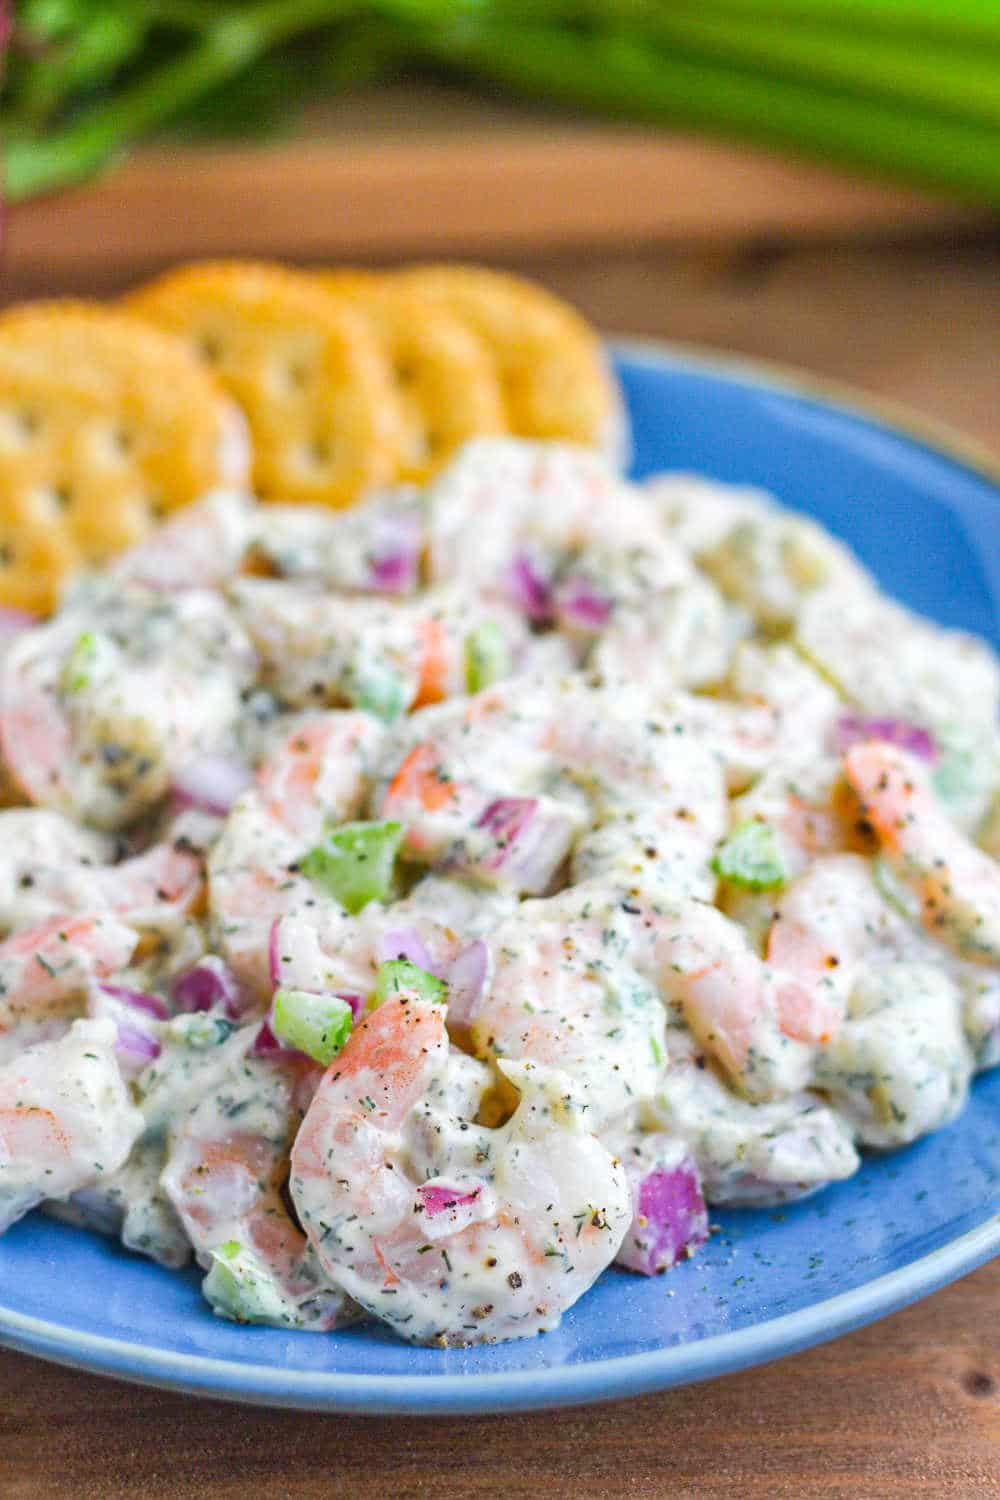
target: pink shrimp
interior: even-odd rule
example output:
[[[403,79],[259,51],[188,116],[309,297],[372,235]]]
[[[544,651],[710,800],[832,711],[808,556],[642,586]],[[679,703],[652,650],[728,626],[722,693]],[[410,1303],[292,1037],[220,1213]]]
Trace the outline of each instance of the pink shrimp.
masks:
[[[93,912],[67,917],[54,917],[35,928],[19,932],[0,944],[0,1035],[24,1024],[49,1025],[80,1009],[91,982],[114,974],[128,963],[137,943],[137,933],[112,914]]]
[[[174,1134],[160,1183],[179,1217],[201,1264],[210,1268],[204,1290],[218,1313],[243,1321],[265,1322],[322,1332],[353,1320],[359,1314],[345,1296],[328,1282],[309,1244],[290,1216],[282,1196],[288,1173],[288,1153],[320,1071],[308,1061],[293,1058],[267,1059],[247,1056],[241,1047],[213,1089],[191,1111]]]
[[[863,817],[870,821],[898,875],[919,897],[924,925],[930,936],[966,960],[989,965],[1000,963],[1000,865],[956,828],[935,796],[920,762],[891,744],[873,741],[853,746],[844,757],[845,774],[860,799]]]
[[[493,1131],[436,1115],[436,1138],[454,1143],[439,1175],[421,1180],[412,1148],[428,1098],[448,1065],[448,1040],[442,1011],[404,993],[384,1004],[357,1028],[322,1080],[292,1150],[291,1192],[303,1226],[328,1274],[359,1303],[412,1342],[469,1343],[524,1336],[552,1327],[614,1257],[633,1215],[623,1168],[589,1132],[568,1075],[533,1063],[503,1065],[507,1077],[522,1097],[509,1123]]]
[[[63,1037],[27,1047],[0,1069],[0,1233],[45,1199],[61,1198],[101,1180],[121,1167],[144,1125],[141,1113],[133,1107],[114,1056],[115,1030],[109,1021],[79,1020]]]
[[[275,920],[295,912],[328,910],[339,915],[340,907],[297,870],[298,861],[321,837],[326,826],[358,815],[365,797],[370,769],[382,735],[381,725],[367,714],[346,711],[315,715],[301,722],[259,770],[256,783],[235,806],[209,859],[209,908],[223,954],[241,980],[264,999],[270,995],[269,937]]]

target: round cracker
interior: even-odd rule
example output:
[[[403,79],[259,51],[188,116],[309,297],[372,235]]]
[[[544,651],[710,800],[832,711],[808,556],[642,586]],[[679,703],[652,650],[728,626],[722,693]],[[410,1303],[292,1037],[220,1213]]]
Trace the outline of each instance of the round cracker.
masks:
[[[419,484],[432,477],[467,440],[479,436],[503,434],[507,429],[503,396],[493,355],[469,323],[453,315],[442,303],[424,299],[416,289],[395,278],[355,271],[333,271],[316,275],[325,287],[351,299],[371,322],[388,356],[402,420],[398,478]]]
[[[60,301],[27,304],[0,315],[0,603],[44,613],[56,605],[65,579],[78,567],[99,564],[116,551],[144,538],[165,514],[196,499],[213,486],[247,482],[249,454],[241,417],[212,376],[177,342],[136,320],[93,303]]]
[[[350,503],[367,489],[391,482],[396,474],[400,421],[387,360],[372,329],[348,297],[338,296],[307,277],[279,266],[253,262],[203,262],[181,267],[136,291],[126,300],[130,310],[185,340],[210,367],[245,412],[253,438],[255,487],[261,498],[341,507]]]
[[[619,444],[620,399],[597,335],[572,307],[536,284],[512,275],[469,265],[428,265],[398,271],[394,278],[468,323],[492,352],[499,371],[510,431],[521,437],[575,441],[607,451]]]

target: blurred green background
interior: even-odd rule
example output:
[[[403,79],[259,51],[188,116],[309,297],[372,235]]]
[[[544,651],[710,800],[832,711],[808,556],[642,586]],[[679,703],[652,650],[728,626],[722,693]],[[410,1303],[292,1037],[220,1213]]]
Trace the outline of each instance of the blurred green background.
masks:
[[[0,0],[0,38],[6,54],[0,105],[7,199],[15,202],[80,181],[112,166],[137,142],[153,136],[183,139],[267,138],[294,128],[306,104],[367,81],[431,75],[496,93],[550,100],[612,117],[681,128],[776,147],[1000,207],[1000,0],[677,0],[248,0],[245,4],[190,0]]]

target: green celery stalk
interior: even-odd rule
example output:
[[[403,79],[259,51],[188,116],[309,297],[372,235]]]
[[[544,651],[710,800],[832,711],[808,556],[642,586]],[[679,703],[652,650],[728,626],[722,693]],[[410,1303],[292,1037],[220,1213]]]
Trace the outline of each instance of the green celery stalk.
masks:
[[[803,154],[888,173],[1000,205],[1000,130],[874,99],[858,98],[792,81],[767,78],[732,68],[657,51],[621,34],[591,36],[548,27],[517,28],[466,15],[459,27],[415,29],[415,41],[428,57],[465,72],[485,75],[522,93],[544,96],[618,116],[692,127],[771,145],[795,148]]]
[[[46,137],[11,135],[5,149],[5,191],[11,202],[80,181],[104,167],[136,139],[181,113],[183,109],[244,69],[273,46],[300,31],[349,16],[359,8],[358,0],[266,0],[255,5],[226,8],[196,39],[185,52],[143,76],[120,93],[82,111],[70,124]]]

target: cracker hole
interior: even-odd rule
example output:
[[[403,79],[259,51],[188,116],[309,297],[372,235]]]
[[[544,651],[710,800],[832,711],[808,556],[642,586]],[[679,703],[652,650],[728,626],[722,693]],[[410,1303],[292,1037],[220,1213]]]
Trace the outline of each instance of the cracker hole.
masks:
[[[16,413],[15,419],[18,431],[26,439],[30,439],[38,433],[41,423],[37,413],[29,409],[22,409]]]
[[[135,448],[135,434],[129,429],[122,427],[117,427],[112,432],[112,444],[115,450],[123,457],[129,456]]]
[[[404,359],[394,361],[394,372],[397,383],[402,386],[412,385],[416,381],[417,375],[416,368],[412,362]]]
[[[203,332],[198,335],[196,343],[199,354],[209,363],[217,363],[222,359],[224,352],[223,342],[217,335],[207,332]]]
[[[333,455],[333,442],[324,435],[319,435],[311,440],[307,448],[308,459],[312,467],[325,469],[330,466]]]
[[[301,362],[290,362],[285,367],[285,386],[292,391],[302,391],[307,384],[309,373],[307,366]]]
[[[9,567],[13,565],[16,559],[16,554],[13,544],[8,542],[0,543],[0,567]]]

